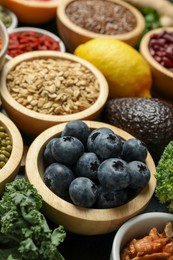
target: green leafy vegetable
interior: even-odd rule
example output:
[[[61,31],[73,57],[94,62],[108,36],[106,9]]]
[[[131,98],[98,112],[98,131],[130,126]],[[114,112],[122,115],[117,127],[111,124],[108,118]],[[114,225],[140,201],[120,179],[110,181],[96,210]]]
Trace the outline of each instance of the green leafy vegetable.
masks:
[[[22,178],[7,184],[5,191],[0,201],[0,252],[1,260],[44,260],[60,260],[64,259],[57,249],[57,246],[64,241],[66,234],[63,227],[61,225],[53,231],[50,229],[44,216],[40,211],[42,206],[42,197],[38,194],[36,189],[29,183]]]
[[[137,49],[139,49],[140,43],[142,38],[145,34],[151,30],[156,28],[161,27],[160,18],[160,16],[158,12],[154,9],[150,7],[142,7],[139,9],[142,14],[144,17],[145,23],[145,27],[139,40],[135,47]]]
[[[160,159],[156,168],[156,172],[155,175],[157,182],[156,186],[156,190],[155,192],[157,197],[161,203],[167,203],[168,205],[168,209],[170,213],[173,213],[173,141],[171,141],[165,148],[163,153]]]

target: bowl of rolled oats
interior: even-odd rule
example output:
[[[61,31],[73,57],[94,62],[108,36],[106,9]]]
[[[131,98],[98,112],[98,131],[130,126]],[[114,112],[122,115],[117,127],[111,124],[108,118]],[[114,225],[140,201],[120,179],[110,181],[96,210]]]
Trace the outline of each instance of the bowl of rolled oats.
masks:
[[[79,45],[91,39],[100,37],[105,38],[111,38],[121,40],[133,46],[137,43],[141,36],[144,29],[145,25],[144,17],[137,8],[126,2],[121,0],[65,0],[60,2],[57,11],[57,28],[60,36],[63,40],[67,48],[72,52]]]
[[[35,51],[22,54],[10,60],[4,65],[1,76],[1,92],[2,106],[8,115],[22,132],[30,136],[36,136],[48,128],[54,125],[72,120],[82,119],[91,120],[95,120],[99,115],[108,97],[109,90],[107,81],[103,75],[95,66],[84,60],[72,54],[55,51]]]

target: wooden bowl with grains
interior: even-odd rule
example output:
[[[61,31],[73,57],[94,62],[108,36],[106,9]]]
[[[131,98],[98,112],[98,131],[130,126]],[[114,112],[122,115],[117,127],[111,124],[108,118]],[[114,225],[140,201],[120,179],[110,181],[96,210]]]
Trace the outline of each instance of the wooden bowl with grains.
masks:
[[[98,117],[108,97],[109,90],[107,81],[100,71],[93,65],[86,61],[72,54],[59,52],[60,51],[32,51],[18,56],[7,62],[3,68],[1,76],[1,90],[0,90],[3,108],[19,129],[24,133],[30,136],[36,136],[51,126],[60,123],[78,119],[88,119],[93,120]]]
[[[10,182],[15,179],[15,178],[19,171],[22,158],[23,154],[23,140],[21,135],[18,129],[14,123],[5,115],[2,113],[0,113],[0,194],[2,194],[4,190],[6,183]]]
[[[114,185],[114,192],[117,188],[115,179],[109,182],[107,178],[103,184],[104,179],[99,179],[99,170],[103,169],[102,166],[107,161],[113,160],[113,164],[116,169],[116,158],[107,159],[99,163],[94,155],[94,161],[89,159],[89,162],[83,167],[85,176],[88,176],[88,178],[80,177],[82,173],[81,157],[87,159],[86,154],[93,156],[94,153],[99,156],[96,150],[92,153],[84,152],[79,159],[76,156],[79,150],[75,144],[76,140],[73,136],[76,125],[74,121],[56,125],[49,128],[36,137],[29,148],[26,159],[25,171],[27,180],[34,185],[43,198],[44,202],[43,207],[44,214],[52,221],[57,224],[62,224],[68,230],[74,233],[86,235],[97,235],[112,232],[118,229],[124,222],[143,211],[148,204],[155,190],[156,181],[154,176],[155,170],[155,165],[151,156],[147,151],[144,167],[148,166],[150,173],[150,179],[137,193],[133,191],[127,195],[128,189],[119,190],[121,185],[119,181],[116,197],[114,196],[107,185],[105,200],[107,200],[106,206],[103,198],[102,206],[99,197],[93,200],[93,194],[96,194],[95,191],[101,191],[101,187],[108,182]],[[130,134],[114,126],[102,122],[85,120],[83,122],[90,129],[89,133],[95,135],[94,144],[100,139],[108,140],[104,138],[101,138],[105,134],[98,131],[109,131],[110,135],[108,134],[112,142],[115,135],[124,140],[124,141],[133,138]],[[85,148],[89,151],[88,140],[92,140],[88,136],[88,132],[82,123],[81,131],[76,132]],[[65,145],[68,142],[66,137],[73,137],[68,140],[75,141],[71,148],[75,150],[75,153],[64,148],[60,147],[59,141],[64,139]],[[50,159],[56,146],[61,155],[64,154],[65,161],[58,163],[57,152],[56,155],[56,160],[50,161]],[[94,164],[95,178],[92,182],[89,180],[89,175],[85,175],[88,170],[88,163],[92,168]],[[74,189],[73,194],[71,189],[73,184],[76,185],[77,197],[74,204]],[[101,145],[102,157],[106,153],[104,149],[105,145]],[[73,161],[70,166],[69,157],[75,158],[76,162]],[[83,186],[76,182],[77,179],[83,180]],[[72,131],[70,136],[65,136],[70,128]],[[88,185],[90,182],[93,189],[91,193]],[[87,140],[85,139],[83,133],[87,132]],[[112,171],[110,169],[105,171],[106,175]],[[117,166],[122,166],[120,159]],[[82,195],[85,202],[81,203]],[[67,197],[70,194],[72,201]],[[71,156],[66,154],[71,152]],[[120,201],[116,201],[119,196]],[[81,144],[78,138],[78,144]],[[49,164],[46,163],[48,158]],[[92,204],[88,205],[92,200]],[[63,171],[63,164],[65,170]],[[73,180],[73,173],[75,177]],[[108,175],[110,179],[112,176]],[[60,178],[58,182],[58,175]],[[50,154],[48,151],[50,148]],[[64,175],[65,179],[63,183]]]
[[[142,14],[136,8],[129,4],[121,0],[110,0],[106,1],[100,0],[93,1],[93,0],[65,0],[60,2],[59,6],[57,10],[57,26],[59,34],[63,40],[66,46],[69,51],[73,52],[76,47],[81,44],[91,39],[100,37],[105,38],[113,38],[124,41],[130,45],[134,46],[138,41],[143,31],[145,26],[145,22]]]

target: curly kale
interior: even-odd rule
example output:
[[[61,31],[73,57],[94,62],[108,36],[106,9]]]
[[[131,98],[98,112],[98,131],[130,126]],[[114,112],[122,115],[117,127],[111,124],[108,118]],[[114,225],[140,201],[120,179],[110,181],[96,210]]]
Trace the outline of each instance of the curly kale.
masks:
[[[29,183],[22,178],[7,184],[5,191],[0,201],[0,250],[1,260],[13,260],[17,259],[26,260],[40,260],[44,259],[49,260],[60,260],[64,259],[57,249],[57,246],[64,241],[66,234],[63,227],[61,225],[53,231],[50,229],[44,216],[40,211],[42,206],[42,197],[38,194],[36,189]]]
[[[173,213],[173,141],[171,141],[165,148],[161,157],[156,168],[156,171],[155,176],[157,181],[155,193],[156,193],[156,197],[158,198],[161,203],[167,203],[168,205],[168,209],[170,213]]]

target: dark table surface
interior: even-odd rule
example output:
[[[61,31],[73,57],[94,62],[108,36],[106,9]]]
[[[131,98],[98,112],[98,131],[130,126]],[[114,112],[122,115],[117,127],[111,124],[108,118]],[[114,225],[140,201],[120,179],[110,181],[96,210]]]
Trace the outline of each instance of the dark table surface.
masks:
[[[75,234],[72,233],[67,231],[67,235],[65,241],[59,246],[59,250],[66,260],[109,260],[113,241],[116,231],[113,232],[108,234],[87,236]],[[165,205],[160,204],[155,196],[154,194],[150,202],[144,211],[145,212],[167,212],[167,209]],[[58,31],[56,25],[56,20],[54,19],[49,22],[45,24],[33,26],[33,24],[32,27],[37,27],[45,29],[54,33],[59,36]],[[23,24],[19,23],[17,27],[30,26],[32,25],[27,24]],[[31,141],[24,137],[25,141],[26,141],[26,145]],[[53,222],[49,224],[53,226],[54,228],[54,226]]]

